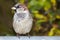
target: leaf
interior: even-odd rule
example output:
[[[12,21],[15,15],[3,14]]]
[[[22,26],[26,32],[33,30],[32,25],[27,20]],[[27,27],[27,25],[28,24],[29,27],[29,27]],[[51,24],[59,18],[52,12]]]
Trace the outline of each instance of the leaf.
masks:
[[[44,8],[46,12],[47,11],[51,8],[51,3],[48,1],[47,0],[44,4]]]
[[[48,36],[53,36],[54,34],[54,32],[56,28],[54,27],[53,27],[48,34]]]
[[[47,17],[45,16],[42,14],[41,14],[37,11],[33,11],[33,16],[34,14],[35,18],[40,19],[45,19]]]
[[[33,10],[38,10],[44,6],[44,2],[47,0],[32,0],[29,2],[29,6],[31,10],[35,9]]]
[[[56,18],[59,19],[60,19],[60,15],[56,15]]]
[[[19,0],[18,2],[22,3],[23,5],[24,3],[24,1],[26,0]]]
[[[56,5],[56,0],[51,0],[52,4],[55,5]]]
[[[56,29],[55,34],[55,36],[60,36],[60,29]]]

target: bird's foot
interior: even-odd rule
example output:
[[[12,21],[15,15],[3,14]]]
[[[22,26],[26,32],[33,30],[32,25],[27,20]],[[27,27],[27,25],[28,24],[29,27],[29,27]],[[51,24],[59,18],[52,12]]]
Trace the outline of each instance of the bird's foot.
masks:
[[[28,32],[28,36],[30,39],[30,34]]]
[[[20,36],[17,32],[17,36],[20,40]]]

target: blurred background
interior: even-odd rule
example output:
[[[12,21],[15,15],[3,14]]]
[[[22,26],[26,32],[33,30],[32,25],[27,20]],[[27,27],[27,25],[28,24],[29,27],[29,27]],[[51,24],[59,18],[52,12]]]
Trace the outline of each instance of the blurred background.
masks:
[[[33,22],[33,27],[30,33],[28,33],[32,36],[60,36],[60,0],[0,0],[0,36],[16,36],[16,34],[13,29],[12,22],[14,13],[13,12],[11,9],[11,7],[12,7],[17,3],[19,2],[26,5],[28,8],[33,17],[34,21]]]

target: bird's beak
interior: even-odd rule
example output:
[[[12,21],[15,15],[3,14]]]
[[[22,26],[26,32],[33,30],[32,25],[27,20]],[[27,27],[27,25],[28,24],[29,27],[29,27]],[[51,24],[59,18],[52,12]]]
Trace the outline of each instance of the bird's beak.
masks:
[[[13,10],[16,10],[16,8],[14,7],[10,8]]]

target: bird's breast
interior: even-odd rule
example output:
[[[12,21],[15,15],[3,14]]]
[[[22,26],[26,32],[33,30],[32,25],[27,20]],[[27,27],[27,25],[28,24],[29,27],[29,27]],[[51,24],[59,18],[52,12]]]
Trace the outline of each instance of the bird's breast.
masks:
[[[29,33],[32,27],[32,19],[26,19],[20,22],[15,22],[17,21],[13,22],[13,26],[16,33],[23,34]]]

